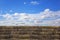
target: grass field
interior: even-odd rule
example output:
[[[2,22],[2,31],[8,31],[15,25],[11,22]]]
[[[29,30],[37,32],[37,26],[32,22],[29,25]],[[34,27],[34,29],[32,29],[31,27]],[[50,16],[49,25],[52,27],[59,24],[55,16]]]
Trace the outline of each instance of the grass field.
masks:
[[[60,40],[60,27],[58,26],[59,27],[55,26],[0,26],[0,40]]]

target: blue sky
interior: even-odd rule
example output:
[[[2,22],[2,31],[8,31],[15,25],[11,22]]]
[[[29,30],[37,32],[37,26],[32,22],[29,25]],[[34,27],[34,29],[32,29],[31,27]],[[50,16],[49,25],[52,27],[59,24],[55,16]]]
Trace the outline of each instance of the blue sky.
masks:
[[[20,26],[22,25],[27,26],[25,25],[30,26],[60,26],[60,0],[0,0],[0,26]],[[8,24],[7,25],[7,23],[8,23]]]
[[[11,10],[14,12],[20,12],[33,13],[37,13],[44,10],[45,9],[49,8],[50,9],[54,11],[59,10],[60,10],[60,0],[0,0],[0,10],[4,12],[2,13],[7,12],[9,12]],[[30,2],[34,2],[37,1],[35,2],[39,4],[32,5],[35,4]],[[24,3],[25,3],[25,4],[24,5]]]

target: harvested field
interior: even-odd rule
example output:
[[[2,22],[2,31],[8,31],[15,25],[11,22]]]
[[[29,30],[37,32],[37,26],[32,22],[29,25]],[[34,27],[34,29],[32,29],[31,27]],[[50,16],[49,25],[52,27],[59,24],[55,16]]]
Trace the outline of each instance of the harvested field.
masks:
[[[49,26],[45,27],[46,26],[39,26],[41,27],[37,26],[30,26],[32,27],[28,26],[0,26],[0,40],[60,40],[60,27],[56,27],[52,26],[54,27]]]

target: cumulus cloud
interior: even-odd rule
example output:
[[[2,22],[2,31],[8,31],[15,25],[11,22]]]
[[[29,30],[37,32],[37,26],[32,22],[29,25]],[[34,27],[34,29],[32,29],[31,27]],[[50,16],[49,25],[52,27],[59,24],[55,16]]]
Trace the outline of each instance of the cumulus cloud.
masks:
[[[1,20],[0,21],[0,26],[60,26],[60,11],[52,11],[49,9],[45,9],[45,10],[39,13],[34,14],[24,13],[18,13],[10,14],[8,13],[0,15],[0,17],[2,17],[5,19]],[[1,19],[3,18],[0,18]]]

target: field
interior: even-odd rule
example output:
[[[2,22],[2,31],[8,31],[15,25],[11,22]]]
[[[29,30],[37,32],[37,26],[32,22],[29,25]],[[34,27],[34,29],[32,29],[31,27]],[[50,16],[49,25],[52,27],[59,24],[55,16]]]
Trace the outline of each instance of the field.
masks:
[[[60,27],[54,26],[0,26],[0,40],[60,40]]]

